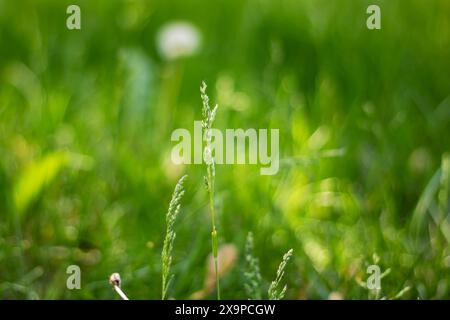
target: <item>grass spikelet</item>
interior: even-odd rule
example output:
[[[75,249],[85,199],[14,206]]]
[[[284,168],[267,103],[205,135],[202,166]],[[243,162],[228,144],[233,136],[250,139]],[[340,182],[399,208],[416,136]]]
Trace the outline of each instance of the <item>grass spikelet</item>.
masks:
[[[262,276],[261,278],[259,263],[258,259],[254,255],[254,246],[253,235],[250,231],[247,236],[245,251],[246,271],[244,272],[245,282],[244,286],[249,299],[256,300],[262,299],[261,290]]]
[[[202,126],[205,131],[205,140],[206,144],[204,150],[204,157],[206,165],[207,173],[204,179],[208,194],[209,201],[209,205],[212,227],[211,235],[212,247],[212,254],[214,261],[214,266],[216,278],[216,283],[217,299],[220,300],[220,287],[218,269],[218,236],[216,227],[214,198],[215,182],[215,165],[213,155],[212,157],[211,144],[212,136],[211,131],[218,106],[211,108],[209,104],[209,98],[206,93],[207,85],[203,81],[200,89],[201,97],[203,105],[202,110],[203,119],[202,120]]]
[[[291,249],[285,254],[284,255],[282,261],[279,266],[277,272],[276,278],[271,284],[268,291],[268,295],[270,300],[279,300],[283,299],[287,288],[286,284],[280,291],[280,285],[282,278],[283,278],[286,266],[291,257],[293,253],[293,249]]]
[[[161,296],[163,301],[166,297],[168,288],[170,283],[171,277],[170,271],[172,259],[172,253],[173,245],[176,235],[174,228],[174,223],[180,210],[181,204],[180,204],[182,196],[184,195],[184,189],[183,184],[187,176],[185,175],[179,179],[174,190],[166,216],[166,234],[165,238],[161,257],[162,271],[162,291]]]

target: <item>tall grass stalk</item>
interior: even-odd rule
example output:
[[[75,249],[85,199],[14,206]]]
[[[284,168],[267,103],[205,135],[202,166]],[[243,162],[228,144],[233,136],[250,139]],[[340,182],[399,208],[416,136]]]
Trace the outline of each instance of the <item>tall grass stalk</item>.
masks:
[[[261,290],[262,276],[261,278],[259,263],[258,259],[254,255],[254,247],[253,234],[249,231],[247,238],[245,249],[246,270],[244,273],[244,275],[246,282],[244,286],[249,299],[256,300],[262,299]]]
[[[218,268],[218,236],[216,227],[214,198],[215,182],[215,166],[214,159],[212,155],[211,145],[212,135],[211,131],[218,106],[211,108],[209,104],[209,98],[206,93],[207,85],[203,81],[200,89],[201,97],[203,105],[202,110],[203,119],[202,122],[202,127],[205,133],[205,140],[206,144],[204,150],[204,157],[206,165],[207,173],[205,177],[205,184],[208,192],[209,202],[209,209],[211,218],[212,228],[211,236],[212,240],[212,254],[214,261],[214,265],[216,280],[217,299],[220,300],[220,288]]]
[[[268,295],[270,300],[280,300],[284,298],[285,293],[287,289],[287,288],[286,284],[280,291],[280,285],[282,278],[283,278],[286,266],[292,255],[294,249],[290,249],[286,254],[284,254],[282,261],[279,266],[277,272],[276,278],[271,284],[268,291]]]
[[[171,279],[170,271],[172,259],[172,255],[173,245],[176,235],[174,228],[174,223],[180,210],[180,203],[181,199],[184,194],[184,190],[183,183],[187,176],[181,177],[175,187],[169,206],[168,211],[166,215],[166,234],[165,238],[161,257],[162,271],[162,290],[161,297],[163,301],[166,298],[167,292]]]

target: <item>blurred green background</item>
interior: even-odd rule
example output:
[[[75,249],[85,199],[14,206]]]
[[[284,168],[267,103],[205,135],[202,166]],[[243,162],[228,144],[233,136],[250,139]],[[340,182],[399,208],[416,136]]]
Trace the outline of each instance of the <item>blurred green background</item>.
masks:
[[[173,272],[175,276],[168,293],[171,298],[188,298],[203,288],[210,245],[210,224],[206,191],[203,184],[204,165],[174,166],[170,159],[170,133],[176,128],[193,129],[193,121],[201,119],[200,83],[205,79],[212,102],[219,104],[216,128],[280,128],[281,169],[276,176],[261,176],[257,165],[219,165],[216,169],[216,198],[220,244],[232,244],[238,255],[221,282],[223,299],[247,299],[244,287],[244,244],[248,231],[253,233],[265,287],[274,276],[283,253],[292,247],[295,253],[286,271],[287,299],[365,299],[374,297],[362,284],[368,277],[366,267],[374,263],[391,272],[382,279],[381,297],[391,298],[409,286],[401,298],[422,299],[450,298],[450,228],[449,207],[450,145],[450,2],[446,0],[359,0],[324,0],[112,1],[0,0],[0,299],[117,299],[107,280],[111,272],[121,273],[124,291],[133,299],[158,299],[160,295],[160,257],[165,227],[165,215],[175,183],[182,174],[189,174],[182,210],[176,223]],[[201,40],[195,52],[178,52],[161,33],[165,25],[181,20],[190,25]],[[81,291],[66,289],[66,268],[72,264],[82,267]],[[66,7],[74,3],[81,7],[81,30],[66,29]],[[371,4],[380,5],[382,30],[366,29],[366,8]],[[215,298],[214,291],[203,298]]]

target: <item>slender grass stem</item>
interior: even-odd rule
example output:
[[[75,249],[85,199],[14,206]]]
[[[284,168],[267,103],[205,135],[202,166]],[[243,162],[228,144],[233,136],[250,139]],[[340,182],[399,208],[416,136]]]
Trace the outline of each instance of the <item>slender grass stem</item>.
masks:
[[[215,168],[214,159],[211,150],[212,150],[211,145],[212,135],[211,131],[218,106],[211,108],[209,104],[209,98],[206,93],[207,85],[203,82],[200,88],[201,96],[203,104],[202,113],[203,115],[202,126],[205,131],[205,136],[206,144],[203,155],[205,159],[207,172],[206,171],[205,182],[209,197],[209,208],[212,226],[211,238],[212,242],[212,254],[214,261],[215,276],[216,280],[217,299],[220,300],[220,289],[218,263],[218,235],[216,227],[216,221],[214,201],[215,175]]]
[[[211,167],[208,166],[208,170],[207,168],[210,183],[209,186],[209,200],[210,210],[212,225],[212,230],[211,234],[212,240],[212,252],[214,261],[214,265],[216,280],[217,299],[220,300],[220,285],[218,267],[218,243],[217,232],[215,222],[215,217],[214,194],[214,180],[211,174]],[[214,165],[212,162],[212,166]]]

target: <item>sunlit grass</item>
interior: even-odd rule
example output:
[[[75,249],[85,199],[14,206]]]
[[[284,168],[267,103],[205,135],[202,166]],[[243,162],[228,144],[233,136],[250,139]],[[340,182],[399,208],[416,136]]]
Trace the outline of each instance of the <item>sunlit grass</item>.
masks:
[[[204,286],[211,251],[229,248],[232,263],[220,280],[220,290],[204,290],[202,298],[254,298],[265,297],[284,253],[291,247],[295,253],[272,297],[279,297],[286,284],[286,299],[331,298],[450,298],[450,279],[444,276],[450,266],[449,200],[450,70],[449,2],[444,0],[422,1],[381,1],[383,29],[372,33],[365,28],[365,8],[370,2],[340,1],[297,1],[245,3],[237,1],[203,3],[201,8],[186,3],[105,1],[98,4],[83,2],[82,31],[69,31],[64,27],[65,5],[55,1],[25,2],[0,1],[0,127],[0,298],[60,298],[109,299],[115,296],[106,280],[113,270],[121,273],[129,296],[137,299],[188,298]],[[280,128],[280,172],[274,177],[262,177],[255,166],[218,165],[206,171],[211,188],[204,190],[205,166],[190,165],[177,166],[170,162],[170,132],[177,128],[192,128],[193,121],[202,118],[198,87],[203,78],[208,85],[208,95],[221,106],[213,126],[220,128]],[[167,60],[157,50],[157,33],[165,23],[183,18],[196,27],[202,40],[194,54]],[[182,211],[176,221],[177,241],[165,242],[167,224],[162,218],[178,178],[188,173]],[[382,279],[382,290],[375,296],[364,287],[367,266],[374,263],[375,255],[382,272],[391,271]],[[82,271],[82,290],[70,290],[65,287],[67,265],[78,264]],[[251,255],[245,250],[248,231],[253,233]],[[177,280],[170,283],[170,296],[166,294],[171,273]],[[161,255],[166,242],[165,261],[161,266]]]

